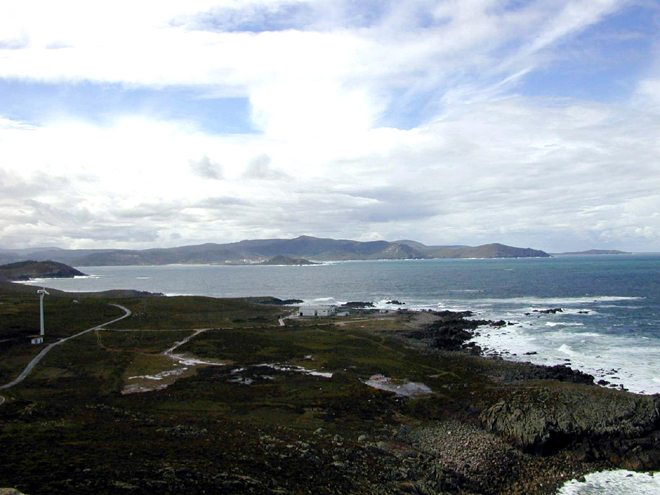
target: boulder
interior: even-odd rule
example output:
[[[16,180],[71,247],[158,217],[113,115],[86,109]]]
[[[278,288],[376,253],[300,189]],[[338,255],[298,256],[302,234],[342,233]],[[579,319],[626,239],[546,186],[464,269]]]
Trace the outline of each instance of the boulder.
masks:
[[[607,460],[644,469],[658,469],[660,462],[660,396],[646,396],[630,394],[602,388],[577,385],[570,385],[561,387],[537,387],[520,390],[501,400],[482,412],[480,418],[486,430],[500,434],[527,453],[552,454],[565,447],[570,447],[581,460]]]

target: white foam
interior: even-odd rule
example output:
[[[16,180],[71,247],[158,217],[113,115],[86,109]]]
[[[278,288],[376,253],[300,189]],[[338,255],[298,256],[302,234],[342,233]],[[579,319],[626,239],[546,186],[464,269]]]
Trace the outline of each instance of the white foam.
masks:
[[[571,356],[577,356],[580,354],[576,352],[568,345],[564,344],[559,347],[559,352],[561,352]]]
[[[548,297],[525,296],[513,298],[487,298],[468,302],[486,302],[492,304],[513,304],[531,306],[555,306],[568,305],[611,302],[634,300],[639,300],[646,299],[643,297],[617,296],[595,296],[573,297]]]
[[[574,480],[567,482],[557,493],[557,495],[600,495],[604,494],[613,495],[656,495],[660,494],[660,473],[657,472],[652,474],[644,473],[639,473],[623,470],[617,470],[589,474],[585,476],[585,481],[581,482]]]
[[[571,367],[593,375],[597,381],[602,379],[626,388],[632,392],[648,394],[660,393],[660,382],[654,365],[660,357],[660,345],[642,340],[637,337],[623,334],[616,335],[567,329],[548,331],[545,322],[534,319],[523,321],[519,325],[503,327],[481,327],[479,335],[471,340],[483,348],[486,354],[500,354],[511,360],[518,361],[528,361],[538,364],[548,365],[565,364],[569,358]],[[529,356],[530,351],[537,353]]]

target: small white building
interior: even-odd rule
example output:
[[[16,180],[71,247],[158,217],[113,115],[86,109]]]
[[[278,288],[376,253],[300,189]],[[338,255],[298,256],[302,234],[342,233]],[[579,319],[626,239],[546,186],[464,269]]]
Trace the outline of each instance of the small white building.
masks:
[[[36,345],[42,344],[44,340],[43,336],[34,336],[30,338],[31,340],[31,344]]]
[[[324,317],[333,316],[337,310],[335,306],[324,305],[326,306],[300,306],[299,317]]]

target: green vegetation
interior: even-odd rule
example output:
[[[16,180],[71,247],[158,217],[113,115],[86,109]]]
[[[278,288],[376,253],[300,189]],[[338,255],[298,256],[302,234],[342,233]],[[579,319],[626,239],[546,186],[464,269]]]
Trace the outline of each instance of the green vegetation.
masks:
[[[431,351],[398,336],[414,321],[410,314],[329,320],[298,320],[295,325],[278,326],[277,318],[291,309],[260,304],[250,299],[217,299],[197,297],[89,297],[54,292],[47,304],[53,335],[64,336],[118,317],[122,311],[107,303],[119,303],[131,309],[135,315],[103,330],[90,332],[53,348],[22,384],[0,392],[6,400],[0,407],[0,486],[13,486],[26,493],[70,494],[159,493],[386,493],[439,493],[466,487],[463,493],[549,493],[558,479],[557,464],[566,478],[593,468],[562,457],[540,458],[516,452],[479,428],[479,415],[495,404],[512,399],[541,406],[554,389],[580,397],[585,386],[509,379],[516,365],[455,353]],[[10,381],[41,347],[26,344],[23,337],[32,333],[39,302],[31,290],[5,288],[0,291],[0,385]],[[458,423],[480,436],[473,442],[452,444],[448,433],[432,439],[459,452],[469,448],[480,453],[483,440],[500,446],[485,458],[491,471],[482,466],[470,481],[439,465],[435,458],[421,451],[413,433]],[[427,385],[434,393],[407,399],[363,384],[374,374]],[[174,354],[202,359],[208,362],[195,365],[163,353],[178,344]],[[536,477],[549,475],[541,489]],[[308,371],[333,373],[332,377],[314,375]]]
[[[139,298],[123,299],[118,302],[133,311],[132,317],[118,323],[114,328],[147,329],[157,330],[166,329],[213,328],[246,327],[268,324],[277,325],[278,318],[289,313],[291,309],[255,304],[248,299],[218,299],[206,297],[188,296],[175,297]]]

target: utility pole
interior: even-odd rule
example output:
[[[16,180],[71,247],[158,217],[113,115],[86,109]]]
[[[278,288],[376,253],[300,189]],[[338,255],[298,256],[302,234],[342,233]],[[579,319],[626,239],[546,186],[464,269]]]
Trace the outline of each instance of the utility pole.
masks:
[[[42,289],[37,291],[38,294],[40,294],[40,335],[43,336],[45,335],[44,316],[44,296],[50,294],[44,289],[46,288],[42,288]]]

